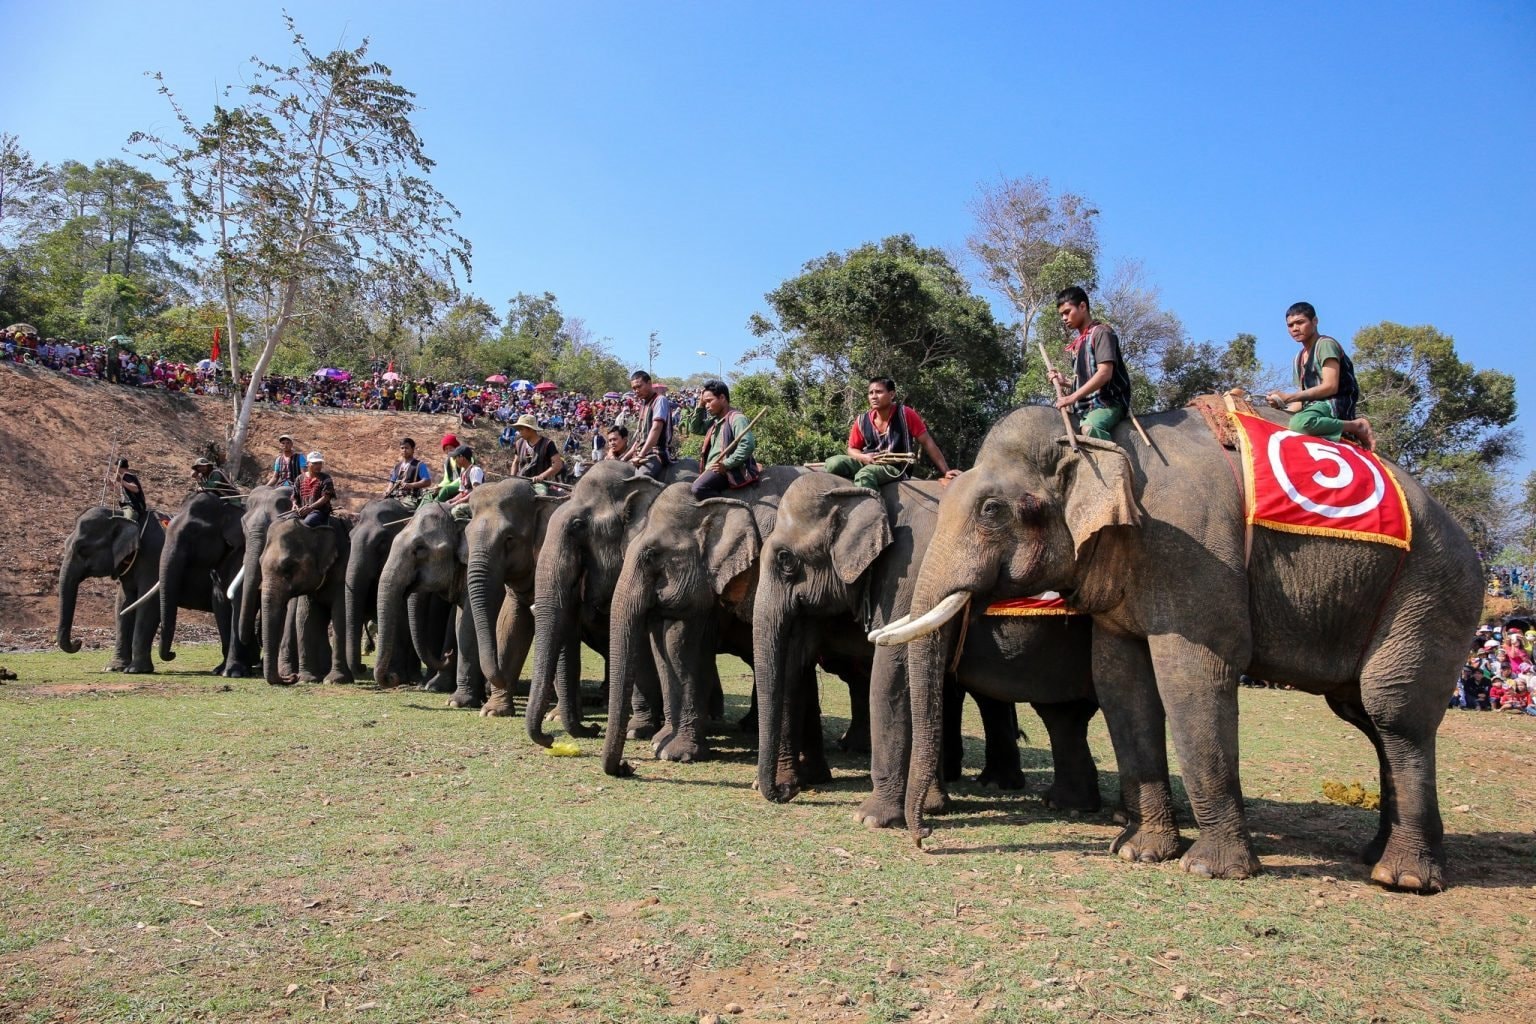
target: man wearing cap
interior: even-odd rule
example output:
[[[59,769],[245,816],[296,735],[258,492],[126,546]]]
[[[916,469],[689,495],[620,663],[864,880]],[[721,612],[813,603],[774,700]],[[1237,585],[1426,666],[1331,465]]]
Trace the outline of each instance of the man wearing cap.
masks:
[[[293,487],[306,469],[307,461],[304,455],[295,452],[293,439],[286,434],[279,438],[280,452],[274,461],[272,471],[267,482],[269,486],[280,487]]]
[[[470,496],[475,488],[484,483],[485,475],[483,468],[473,463],[474,453],[468,445],[462,445],[455,450],[452,457],[458,475],[457,480],[460,486],[456,494],[446,502],[454,519],[462,522],[471,519],[471,510],[468,503]]]
[[[195,491],[211,493],[220,496],[234,496],[238,494],[238,490],[212,461],[204,457],[196,460],[192,466]]]
[[[539,494],[548,494],[547,483],[565,470],[565,463],[553,441],[540,433],[536,418],[531,414],[524,414],[517,419],[513,425],[519,436],[514,449],[513,475],[530,480]]]
[[[419,504],[432,482],[429,468],[415,456],[415,440],[408,437],[402,439],[399,445],[400,460],[392,469],[389,481],[390,485],[385,497],[392,497],[413,508]]]
[[[336,495],[332,477],[324,471],[324,459],[320,451],[312,451],[307,455],[305,475],[299,478],[297,491],[300,504],[293,511],[307,527],[317,527],[329,524],[332,505]]]
[[[432,492],[431,501],[447,501],[459,493],[459,470],[456,464],[455,453],[462,446],[454,433],[448,433],[443,436],[441,443],[444,459],[442,479],[436,490]]]

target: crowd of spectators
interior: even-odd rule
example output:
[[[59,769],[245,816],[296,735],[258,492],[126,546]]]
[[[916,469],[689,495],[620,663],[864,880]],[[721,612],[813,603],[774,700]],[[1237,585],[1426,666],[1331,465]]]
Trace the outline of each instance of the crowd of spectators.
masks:
[[[142,354],[125,345],[101,343],[97,344],[39,337],[25,332],[8,329],[0,333],[0,360],[48,368],[74,376],[109,381],[127,386],[200,394],[226,394],[221,385],[218,365],[209,360],[190,364],[161,358],[158,354]]]
[[[1536,570],[1529,566],[1496,566],[1489,569],[1487,589],[1490,596],[1510,598],[1523,607],[1536,606]]]
[[[1465,710],[1500,711],[1536,716],[1532,693],[1536,686],[1536,673],[1533,669],[1532,643],[1536,630],[1524,630],[1515,626],[1506,628],[1484,625],[1479,628],[1476,640],[1457,681],[1449,706]]]

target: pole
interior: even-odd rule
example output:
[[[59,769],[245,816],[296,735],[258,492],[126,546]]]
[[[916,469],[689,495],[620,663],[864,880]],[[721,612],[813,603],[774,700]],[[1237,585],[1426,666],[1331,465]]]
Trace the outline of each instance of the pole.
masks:
[[[1059,408],[1071,447],[1075,451],[1079,450],[1070,416],[1065,408]],[[1051,360],[1043,342],[1036,342],[1049,375],[1055,372]],[[1054,391],[1058,400],[1065,396],[1061,384],[1053,380]]]
[[[721,464],[747,434],[752,430],[756,423],[766,411],[768,407],[764,407],[750,420],[747,428],[732,440],[714,461],[711,467]]]

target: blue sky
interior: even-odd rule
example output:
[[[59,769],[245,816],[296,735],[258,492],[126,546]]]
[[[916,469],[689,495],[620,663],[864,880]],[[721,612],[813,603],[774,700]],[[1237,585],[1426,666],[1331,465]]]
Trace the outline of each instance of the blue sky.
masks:
[[[475,245],[474,290],[500,309],[515,291],[551,291],[626,361],[643,364],[647,333],[661,332],[660,372],[681,375],[731,364],[754,342],[744,324],[768,291],[811,258],[899,232],[957,251],[972,228],[968,205],[980,185],[1005,176],[1041,175],[1097,204],[1106,264],[1135,257],[1197,341],[1255,332],[1267,363],[1291,357],[1282,311],[1299,297],[1317,305],[1324,330],[1347,341],[1358,327],[1383,320],[1436,324],[1477,366],[1502,366],[1520,379],[1521,433],[1536,438],[1536,374],[1529,371],[1536,271],[1536,8],[1529,3],[1204,5],[1115,4],[593,3],[293,3],[287,5],[316,49],[372,38],[372,54],[419,96],[418,128],[438,166],[435,183],[464,213],[461,229]],[[133,129],[168,125],[167,109],[142,71],[161,70],[186,103],[206,110],[217,84],[239,79],[251,54],[284,61],[289,51],[277,4],[83,3],[25,5],[4,0],[9,39],[24,42],[0,100],[0,126],[45,161],[114,157]]]

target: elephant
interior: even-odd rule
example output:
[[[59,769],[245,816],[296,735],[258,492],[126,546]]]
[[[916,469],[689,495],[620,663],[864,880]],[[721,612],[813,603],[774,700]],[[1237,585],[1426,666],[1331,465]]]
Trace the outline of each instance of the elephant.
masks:
[[[662,483],[637,473],[631,463],[607,459],[591,467],[574,486],[567,502],[552,514],[537,562],[535,580],[535,657],[525,722],[530,739],[544,747],[553,741],[542,725],[552,691],[556,694],[566,734],[582,737],[596,736],[597,728],[583,723],[579,697],[580,643],[584,643],[608,659],[609,607],[628,543],[643,525],[650,506],[666,484],[687,478],[697,465],[686,461],[670,465]],[[655,666],[640,662],[637,666],[634,733],[637,738],[650,737],[661,724],[661,698]]]
[[[246,496],[241,524],[244,535],[244,554],[239,575],[239,639],[246,644],[254,644],[257,618],[261,607],[260,589],[262,578],[261,561],[270,527],[284,514],[293,508],[293,488],[288,486],[278,487],[258,485]]]
[[[695,499],[688,483],[674,483],[663,490],[628,547],[613,594],[609,638],[609,729],[605,740],[604,771],[620,777],[633,772],[622,758],[635,663],[653,662],[660,676],[665,724],[654,736],[653,749],[661,759],[690,762],[709,755],[702,728],[708,707],[710,670],[719,651],[735,654],[752,663],[750,626],[761,537],[772,531],[775,512],[784,493],[806,471],[789,465],[765,467],[756,482],[722,497]]]
[[[291,685],[300,677],[280,672],[278,654],[290,601],[297,597],[296,632],[300,646],[300,667],[330,664],[324,681],[342,685],[353,681],[344,645],[345,580],[350,548],[350,522],[333,516],[327,525],[310,527],[291,515],[279,518],[266,532],[266,544],[260,558],[262,626],[265,680],[271,685]]]
[[[212,493],[197,493],[188,498],[167,526],[159,567],[160,660],[167,663],[176,657],[173,647],[179,608],[212,612],[219,630],[223,660],[214,673],[237,679],[251,674],[254,646],[238,637],[233,604],[223,585],[234,580],[245,554],[241,507]]]
[[[1182,857],[1183,868],[1200,876],[1243,879],[1259,869],[1244,815],[1238,765],[1237,692],[1240,672],[1325,697],[1331,711],[1369,737],[1378,755],[1382,798],[1379,830],[1362,853],[1374,881],[1389,887],[1436,892],[1444,887],[1443,829],[1435,782],[1435,736],[1454,677],[1480,613],[1481,589],[1475,552],[1461,528],[1419,484],[1397,469],[1412,531],[1410,548],[1256,527],[1248,534],[1240,473],[1196,412],[1184,409],[1144,418],[1150,447],[1121,426],[1117,444],[1078,437],[1071,449],[1054,408],[1017,409],[991,428],[974,467],[951,485],[919,574],[909,624],[878,642],[908,642],[915,744],[905,806],[908,825],[920,843],[923,794],[931,779],[937,744],[932,709],[940,693],[946,644],[937,627],[970,598],[989,600],[1056,590],[1093,618],[1093,674],[1120,767],[1128,824],[1110,848],[1128,860],[1161,861],[1180,851],[1166,759],[1165,727],[1170,729],[1200,836]]]
[[[533,638],[533,609],[536,562],[551,516],[567,498],[539,495],[527,479],[510,479],[480,486],[470,496],[471,519],[464,529],[466,548],[466,605],[473,622],[481,670],[489,693],[480,714],[499,717],[512,714],[512,686],[522,672]]]
[[[465,601],[464,570],[467,554],[464,524],[455,521],[447,505],[433,503],[420,508],[393,543],[379,581],[377,609],[379,636],[374,678],[383,684],[402,614],[409,600],[409,630],[417,653],[430,669],[457,681],[448,704],[455,707],[481,707],[485,701],[484,678],[480,670],[476,633],[472,616],[462,613]],[[452,653],[444,657],[445,641]]]
[[[912,726],[908,710],[906,651],[901,647],[875,647],[868,638],[869,626],[882,627],[907,615],[918,573],[938,519],[941,485],[933,482],[899,482],[876,492],[822,472],[795,482],[780,504],[776,526],[764,541],[753,619],[759,732],[758,790],[771,801],[791,800],[805,781],[797,767],[796,743],[785,738],[801,724],[790,691],[814,688],[813,667],[819,655],[872,661],[869,689],[872,791],[853,816],[868,827],[890,827],[903,822]],[[1030,701],[1044,722],[1051,742],[1055,771],[1046,802],[1061,809],[1093,811],[1100,807],[1098,775],[1085,735],[1097,705],[1089,663],[1091,624],[1084,616],[974,618],[944,707],[945,778],[961,776],[960,709],[966,691],[981,707],[988,755],[981,782],[1022,789],[1014,703]]]
[[[413,513],[413,508],[391,497],[369,502],[359,514],[350,535],[350,550],[346,573],[346,646],[348,667],[355,678],[365,678],[372,675],[363,664],[363,634],[367,623],[376,619],[379,580],[394,540],[403,530]],[[391,659],[385,666],[386,685],[414,684],[421,681],[420,664],[417,660],[408,633],[402,628],[394,639]]]
[[[151,511],[141,523],[129,520],[104,507],[92,507],[81,513],[66,543],[59,571],[59,604],[57,643],[61,650],[76,654],[82,645],[71,636],[79,585],[84,578],[110,577],[118,581],[119,592],[116,604],[114,653],[107,670],[131,673],[153,673],[151,657],[154,636],[160,620],[160,607],[155,601],[145,601],[124,616],[124,611],[150,594],[158,583],[160,556],[166,536],[157,515]]]

